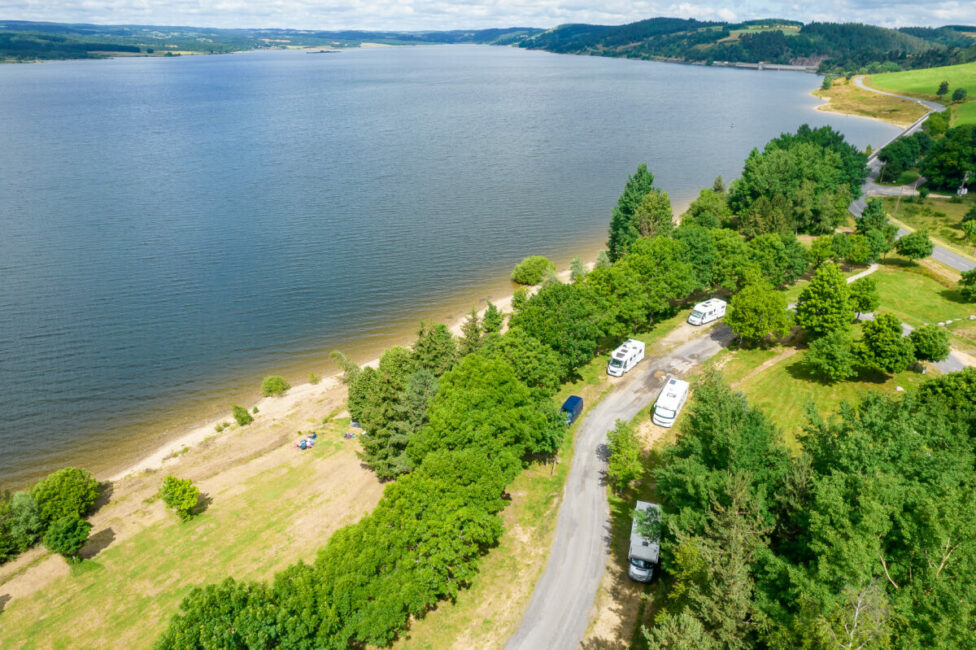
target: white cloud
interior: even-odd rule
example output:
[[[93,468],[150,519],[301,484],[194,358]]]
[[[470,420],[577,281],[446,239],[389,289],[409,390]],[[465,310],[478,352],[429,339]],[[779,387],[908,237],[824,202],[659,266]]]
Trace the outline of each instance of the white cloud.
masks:
[[[696,0],[689,2],[656,0],[520,0],[270,0],[258,2],[243,0],[0,0],[0,18],[73,22],[162,24],[225,27],[286,27],[316,29],[438,29],[519,26],[549,27],[568,22],[619,24],[656,16],[666,16],[729,21],[773,17],[802,20],[853,21],[894,26],[915,25],[976,24],[976,2],[953,0],[820,0],[816,3],[778,2],[759,0],[738,1]]]

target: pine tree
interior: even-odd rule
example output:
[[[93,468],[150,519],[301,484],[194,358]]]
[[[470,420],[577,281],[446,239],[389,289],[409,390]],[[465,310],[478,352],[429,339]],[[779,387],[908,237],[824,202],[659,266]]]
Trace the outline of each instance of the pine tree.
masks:
[[[463,335],[459,345],[459,353],[462,357],[477,351],[481,347],[482,341],[482,326],[476,310],[472,309],[461,328]]]
[[[641,163],[635,174],[630,176],[614,210],[611,219],[608,244],[608,251],[610,260],[615,261],[621,257],[629,250],[630,246],[638,237],[639,233],[634,223],[634,214],[643,197],[653,189],[654,175],[648,171],[646,164]]]
[[[586,272],[583,264],[578,256],[572,259],[570,263],[570,275],[571,281],[575,282],[585,276]]]
[[[486,336],[500,333],[504,323],[505,316],[494,304],[489,301],[488,306],[482,318],[482,330]]]

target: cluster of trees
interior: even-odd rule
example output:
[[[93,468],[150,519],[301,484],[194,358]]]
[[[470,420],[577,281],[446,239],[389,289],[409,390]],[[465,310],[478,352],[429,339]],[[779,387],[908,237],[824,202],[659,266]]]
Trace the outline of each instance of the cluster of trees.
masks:
[[[919,131],[908,137],[899,138],[885,147],[879,152],[878,157],[884,164],[878,179],[883,182],[893,182],[903,173],[918,166],[919,162],[928,152],[932,148],[933,140],[930,134],[924,130]]]
[[[520,47],[563,53],[594,54],[606,56],[703,62],[726,61],[736,62],[820,65],[820,72],[877,72],[938,66],[965,62],[976,58],[976,50],[963,29],[956,30],[952,28],[901,30],[858,24],[815,23],[805,24],[782,20],[756,20],[739,23],[713,22],[672,18],[654,18],[620,26],[569,24],[532,35],[520,42]]]
[[[0,493],[0,563],[5,562],[41,542],[49,549],[62,555],[70,561],[77,559],[79,551],[87,540],[91,525],[83,519],[91,510],[100,493],[99,483],[85,470],[70,467],[56,471],[26,490],[11,493]]]
[[[772,232],[787,232],[824,233],[832,231],[846,220],[851,201],[859,197],[866,174],[866,156],[844,140],[843,135],[828,127],[813,129],[803,124],[795,134],[784,134],[768,143],[762,152],[754,149],[748,157],[741,177],[732,184],[729,195],[729,206],[741,231],[748,236]]]
[[[643,629],[651,647],[741,648],[764,647],[970,647],[976,604],[976,503],[970,498],[976,483],[976,371],[968,370],[933,379],[900,399],[869,392],[855,404],[842,404],[833,418],[824,421],[812,411],[799,439],[799,453],[791,453],[768,418],[711,373],[701,381],[677,442],[667,450],[654,479],[664,507],[662,565],[675,581],[651,628]]]
[[[964,125],[949,129],[950,115],[949,110],[929,116],[924,126],[924,131],[918,132],[907,138],[899,138],[880,151],[878,156],[885,164],[882,171],[881,181],[895,181],[904,171],[917,168],[927,179],[926,188],[953,192],[959,188],[968,172],[976,171],[976,125]]]

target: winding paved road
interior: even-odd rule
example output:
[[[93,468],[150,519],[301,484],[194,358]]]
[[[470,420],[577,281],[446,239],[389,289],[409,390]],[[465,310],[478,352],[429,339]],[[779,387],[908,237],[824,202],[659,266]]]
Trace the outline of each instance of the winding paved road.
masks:
[[[558,517],[556,532],[546,570],[535,587],[531,601],[519,627],[505,647],[511,650],[569,649],[577,647],[584,635],[592,605],[608,560],[611,531],[611,524],[605,484],[606,456],[606,435],[618,418],[628,421],[656,397],[667,374],[683,374],[696,364],[715,355],[732,340],[732,332],[727,326],[721,325],[681,346],[666,356],[647,360],[628,373],[604,399],[584,417],[576,434],[576,446]]]

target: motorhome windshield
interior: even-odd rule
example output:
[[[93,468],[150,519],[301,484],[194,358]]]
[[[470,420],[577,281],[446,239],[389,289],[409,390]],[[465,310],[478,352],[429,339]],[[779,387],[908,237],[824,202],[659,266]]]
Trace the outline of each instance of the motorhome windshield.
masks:
[[[630,558],[630,563],[634,566],[641,569],[651,569],[654,565],[650,562],[637,558]]]
[[[610,363],[611,367],[620,367],[622,366],[622,362],[620,360],[616,359],[612,359]]]
[[[677,412],[671,409],[660,408],[656,409],[657,414],[665,418],[674,418]]]
[[[701,318],[705,315],[701,312],[696,310],[694,310],[691,315],[691,317],[696,318]]]

